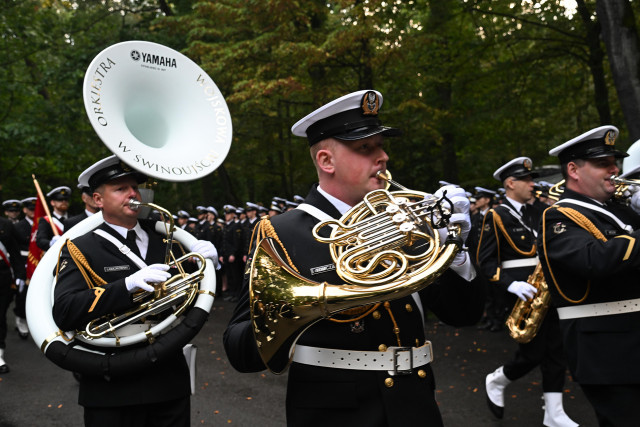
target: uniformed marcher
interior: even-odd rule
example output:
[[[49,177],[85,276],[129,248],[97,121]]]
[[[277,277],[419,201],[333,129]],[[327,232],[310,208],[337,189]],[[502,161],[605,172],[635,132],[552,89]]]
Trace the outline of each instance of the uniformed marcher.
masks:
[[[271,204],[268,210],[268,214],[270,218],[271,217],[281,214],[283,211],[279,204],[274,202],[274,203]]]
[[[502,304],[498,303],[497,308],[502,311],[502,323],[511,311],[518,298],[524,301],[532,299],[538,291],[536,287],[526,281],[539,262],[536,247],[537,226],[541,214],[540,205],[529,205],[533,198],[534,180],[538,173],[532,171],[532,161],[527,157],[517,157],[494,171],[494,178],[503,183],[505,198],[503,204],[485,214],[478,250],[478,264],[482,273],[493,286],[501,290],[496,297],[502,296]],[[545,405],[543,425],[553,427],[570,427],[577,426],[565,413],[562,404],[562,393],[565,379],[566,367],[556,312],[551,311],[545,316],[539,331],[531,341],[525,344],[519,343],[513,358],[486,377],[487,402],[492,413],[500,420],[504,415],[504,396],[506,386],[539,366],[542,373],[542,386]]]
[[[559,316],[569,368],[574,380],[578,382],[596,413],[600,426],[631,427],[639,424],[638,405],[640,398],[640,289],[638,282],[640,271],[640,218],[627,207],[610,201],[616,189],[609,177],[620,173],[615,160],[627,156],[614,145],[619,130],[613,126],[602,126],[591,130],[552,149],[549,154],[559,158],[566,187],[560,200],[544,212],[538,238],[544,274]]]
[[[36,243],[39,248],[45,251],[56,242],[60,235],[62,235],[65,229],[64,223],[69,217],[68,212],[71,189],[66,186],[61,186],[55,188],[46,194],[52,208],[51,212],[51,219],[58,232],[57,237],[54,233],[48,217],[44,216],[39,221],[36,237]]]
[[[225,217],[222,232],[220,250],[220,263],[222,266],[221,272],[223,277],[222,289],[223,299],[229,301],[237,301],[240,290],[242,278],[241,271],[238,267],[242,262],[242,229],[236,222],[236,208],[232,205],[224,205],[223,209]]]
[[[6,217],[15,225],[20,219],[20,213],[22,206],[21,201],[14,199],[10,199],[3,202],[2,204]]]
[[[177,213],[177,218],[176,227],[180,228],[184,230],[186,229],[188,221],[190,217],[190,215],[187,211],[183,210],[179,210]]]
[[[443,321],[457,326],[473,324],[479,319],[483,306],[482,289],[478,282],[465,280],[474,278],[475,272],[466,252],[460,252],[452,264],[459,275],[449,268],[438,281],[416,294],[377,305],[356,308],[348,313],[315,323],[300,336],[289,371],[286,404],[287,424],[291,426],[316,426],[339,425],[384,426],[443,425],[435,397],[435,383],[431,366],[431,345],[425,338],[423,311],[429,309]],[[294,135],[307,137],[319,180],[305,198],[304,206],[260,222],[260,230],[269,230],[269,222],[295,268],[304,276],[316,282],[342,283],[335,271],[328,245],[315,240],[311,231],[321,217],[337,218],[361,201],[368,192],[386,187],[386,182],[376,178],[377,171],[385,171],[388,158],[382,146],[384,137],[399,135],[399,130],[383,126],[377,115],[383,96],[377,91],[366,90],[346,95],[316,110],[295,124],[292,129]],[[225,350],[232,365],[242,373],[266,369],[259,355],[250,320],[248,275],[245,275],[243,294],[224,335]],[[408,347],[419,360],[405,375],[398,375],[391,365],[373,368],[360,358],[365,354],[378,354],[383,359],[390,354],[405,355]],[[465,236],[469,231],[468,202],[462,190],[450,188],[448,194],[455,206],[452,222],[460,225]],[[350,368],[336,367],[335,363],[349,363]]]
[[[24,217],[15,226],[17,234],[19,248],[22,261],[26,266],[28,257],[31,238],[31,234],[35,212],[36,197],[29,197],[21,200]],[[16,329],[20,337],[24,339],[28,338],[29,330],[26,318],[25,306],[27,290],[27,283],[21,285],[23,286],[18,286],[15,301],[14,311],[16,318]]]
[[[20,255],[17,233],[13,224],[9,219],[0,216],[0,374],[9,372],[9,367],[5,360],[5,356],[7,328],[7,318],[6,314],[14,296],[15,287],[22,288],[25,286],[26,274],[25,266]]]
[[[138,219],[139,211],[130,209],[129,200],[141,200],[138,185],[148,178],[123,164],[113,155],[96,163],[86,170],[80,180],[93,189],[93,197],[103,214],[104,222],[92,231],[65,243],[56,268],[58,278],[54,293],[53,317],[57,325],[64,331],[84,329],[88,322],[107,314],[124,312],[136,306],[132,300],[132,295],[139,290],[153,291],[152,283],[162,282],[170,277],[169,266],[163,263],[165,249],[164,236],[156,232],[153,222]],[[82,375],[79,380],[79,404],[84,407],[84,421],[86,426],[190,426],[190,374],[183,354],[180,350],[159,359],[133,374],[124,376]],[[217,259],[217,254],[211,242],[195,241],[190,250],[201,253],[205,258]],[[88,267],[105,282],[100,293],[89,286],[83,273]],[[119,347],[114,347],[108,350],[118,353]],[[140,263],[147,265],[139,268]]]
[[[248,257],[250,244],[252,235],[255,228],[258,222],[258,216],[257,214],[260,206],[256,204],[251,202],[247,202],[246,205],[245,210],[247,218],[243,232],[243,261],[245,264]]]
[[[79,183],[78,187],[81,191],[81,197],[84,204],[84,210],[79,214],[71,217],[65,221],[65,231],[67,231],[87,218],[99,211],[99,209],[94,202],[92,189]]]

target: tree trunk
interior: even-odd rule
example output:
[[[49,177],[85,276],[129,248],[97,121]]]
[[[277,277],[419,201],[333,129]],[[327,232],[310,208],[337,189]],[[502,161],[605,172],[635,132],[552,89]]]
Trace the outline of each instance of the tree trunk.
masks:
[[[609,59],[611,69],[619,100],[629,133],[632,142],[640,138],[640,89],[640,56],[639,43],[635,20],[631,6],[628,0],[598,0],[596,7],[598,18],[602,26],[602,32]]]

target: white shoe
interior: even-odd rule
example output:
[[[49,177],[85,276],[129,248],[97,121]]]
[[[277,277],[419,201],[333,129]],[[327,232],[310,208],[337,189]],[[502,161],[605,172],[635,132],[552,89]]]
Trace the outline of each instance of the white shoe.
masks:
[[[7,364],[5,362],[3,356],[4,358],[4,349],[0,349],[0,373],[7,373],[9,372],[9,368]]]
[[[20,317],[16,317],[16,328],[21,338],[25,339],[27,338],[29,334],[29,330],[28,325],[26,319],[24,319]]]
[[[502,419],[504,415],[504,389],[511,381],[504,374],[502,365],[495,371],[487,376],[485,382],[488,406],[491,411],[497,418]]]
[[[562,392],[545,392],[543,398],[545,402],[544,408],[545,412],[543,422],[544,426],[551,427],[576,427],[579,425],[572,420],[571,420],[564,411],[562,401]]]

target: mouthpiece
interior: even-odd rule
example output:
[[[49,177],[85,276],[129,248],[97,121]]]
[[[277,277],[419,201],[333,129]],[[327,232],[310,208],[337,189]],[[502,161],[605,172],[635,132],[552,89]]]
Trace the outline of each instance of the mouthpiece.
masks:
[[[391,179],[391,175],[389,171],[385,170],[381,170],[376,173],[376,178],[383,180],[396,187],[402,190],[409,190],[409,189]]]
[[[142,204],[142,203],[135,199],[130,199],[129,204],[129,208],[133,210],[137,210]]]

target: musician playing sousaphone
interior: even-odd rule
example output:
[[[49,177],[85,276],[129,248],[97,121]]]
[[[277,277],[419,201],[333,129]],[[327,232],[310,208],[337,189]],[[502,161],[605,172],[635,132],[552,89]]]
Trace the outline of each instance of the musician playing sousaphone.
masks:
[[[477,255],[477,260],[481,272],[502,296],[502,318],[504,323],[506,313],[510,312],[518,298],[524,302],[529,301],[536,295],[537,288],[526,281],[539,263],[536,246],[537,225],[545,205],[541,203],[532,203],[536,173],[532,169],[531,159],[527,157],[517,157],[494,171],[493,178],[503,183],[506,199],[500,206],[489,211],[484,217]],[[562,394],[566,369],[557,316],[552,310],[544,318],[537,334],[527,343],[518,342],[518,348],[511,359],[486,377],[486,392],[489,409],[498,418],[504,418],[504,391],[508,384],[522,377],[538,366],[541,370],[543,381],[542,385],[545,403],[544,426],[578,426],[565,413],[562,404]]]
[[[482,285],[474,279],[475,271],[466,252],[460,252],[439,280],[419,292],[394,300],[353,308],[327,319],[320,320],[299,336],[289,371],[286,403],[287,423],[294,426],[333,425],[424,425],[437,426],[443,424],[435,397],[435,383],[430,363],[432,359],[431,344],[425,337],[423,312],[430,310],[446,323],[458,326],[474,324],[479,318],[483,308]],[[379,91],[363,90],[339,98],[317,109],[293,126],[292,134],[308,138],[311,155],[319,180],[299,207],[260,222],[255,234],[269,236],[282,244],[282,255],[300,275],[315,282],[344,283],[338,275],[327,244],[318,242],[313,235],[313,226],[327,219],[338,219],[373,190],[384,189],[386,182],[378,178],[377,172],[386,170],[388,157],[383,147],[384,137],[399,136],[399,130],[382,125],[378,115],[383,99]],[[232,365],[241,372],[255,372],[266,368],[258,350],[250,314],[249,273],[245,275],[242,295],[224,335],[226,353]],[[449,187],[446,195],[454,207],[451,222],[460,226],[465,238],[470,228],[468,201],[463,190]],[[400,360],[411,358],[412,364],[393,365],[393,354]]]
[[[57,325],[64,331],[83,330],[88,322],[105,315],[126,311],[134,306],[132,296],[139,291],[154,291],[153,284],[165,281],[171,276],[168,265],[164,264],[165,252],[164,236],[155,231],[150,221],[138,219],[139,211],[132,208],[130,199],[140,200],[139,184],[147,180],[146,176],[129,168],[114,155],[99,161],[83,172],[79,179],[81,184],[91,188],[95,203],[102,211],[104,222],[95,229],[66,243],[61,252],[56,270],[58,282],[55,288],[53,316]],[[80,379],[79,402],[84,408],[84,419],[87,426],[145,425],[162,426],[190,426],[190,374],[182,351],[179,347],[174,353],[166,357],[150,360],[146,367],[124,376],[107,375],[108,366],[104,366],[104,372],[96,371],[94,375],[83,374]],[[196,241],[190,249],[206,258],[217,259],[217,252],[209,241]],[[113,348],[116,355],[121,348]]]

